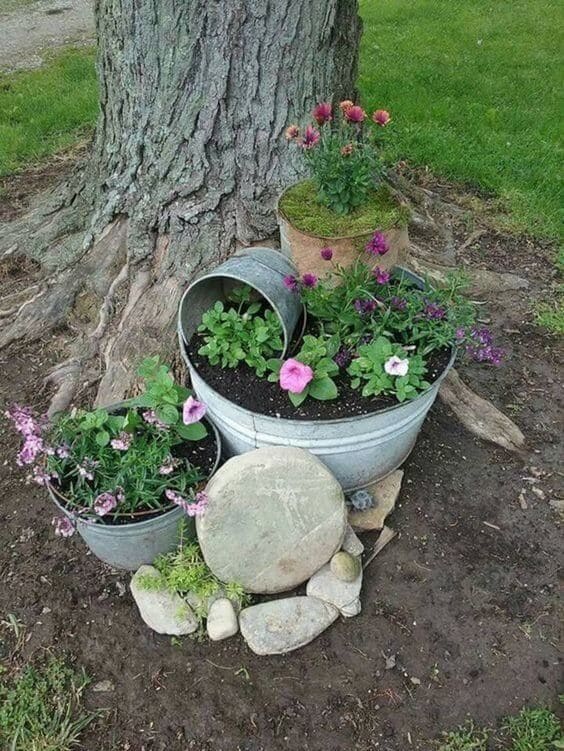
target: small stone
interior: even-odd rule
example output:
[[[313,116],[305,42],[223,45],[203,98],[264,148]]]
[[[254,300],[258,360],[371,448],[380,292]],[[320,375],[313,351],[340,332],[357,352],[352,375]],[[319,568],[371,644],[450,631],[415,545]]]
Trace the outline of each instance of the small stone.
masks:
[[[284,446],[257,449],[229,459],[210,480],[206,489],[209,500],[205,514],[196,518],[198,537],[204,559],[214,574],[223,582],[236,582],[250,593],[274,593],[291,589],[305,581],[338,551],[345,535],[346,511],[343,490],[334,476],[318,458],[303,449]]]
[[[114,692],[115,688],[114,684],[109,680],[103,680],[98,682],[92,686],[92,691],[98,693]]]
[[[237,616],[233,605],[229,599],[225,598],[218,598],[211,603],[207,618],[207,631],[209,638],[213,641],[220,641],[236,634],[239,628]]]
[[[361,572],[361,562],[358,558],[344,551],[340,551],[333,556],[330,562],[330,569],[336,578],[344,582],[352,583],[358,578]]]
[[[132,578],[130,585],[131,592],[144,622],[157,633],[178,636],[190,634],[197,630],[199,623],[192,610],[186,602],[175,592],[169,591],[164,585],[150,589],[143,585],[143,580],[149,577],[161,579],[160,573],[153,566],[143,565],[137,571]]]
[[[421,684],[421,680],[419,678],[415,677],[410,677],[410,680],[413,685],[419,685]]]
[[[403,470],[396,470],[382,480],[367,487],[366,489],[374,497],[375,503],[375,507],[362,511],[358,511],[350,510],[348,517],[349,523],[355,530],[378,530],[383,528],[385,519],[394,508],[400,492],[404,473]]]
[[[329,604],[312,597],[299,596],[265,602],[242,610],[240,617],[241,632],[251,650],[259,655],[283,654],[304,646],[313,640],[338,618],[339,611]]]
[[[308,596],[315,597],[329,603],[338,609],[343,616],[350,617],[360,614],[361,606],[359,596],[362,584],[362,568],[352,582],[344,581],[336,576],[331,569],[331,565],[325,565],[308,582],[306,592]]]
[[[364,550],[364,546],[355,533],[350,525],[347,525],[344,539],[342,545],[342,550],[354,556],[360,556]]]

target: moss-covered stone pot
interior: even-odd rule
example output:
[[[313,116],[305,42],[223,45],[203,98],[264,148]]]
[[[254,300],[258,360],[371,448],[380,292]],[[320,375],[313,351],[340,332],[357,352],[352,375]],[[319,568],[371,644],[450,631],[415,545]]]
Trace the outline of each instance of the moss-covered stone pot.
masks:
[[[330,247],[334,252],[334,261],[345,267],[352,265],[361,253],[367,263],[387,269],[402,263],[408,246],[407,220],[405,211],[384,185],[374,192],[372,199],[368,204],[344,216],[338,215],[317,202],[315,187],[310,179],[289,187],[280,197],[277,206],[277,211],[282,252],[291,259],[301,274],[311,272],[322,278],[328,271],[327,263],[320,257],[321,248]],[[376,231],[384,232],[390,249],[383,255],[363,254],[365,247]]]

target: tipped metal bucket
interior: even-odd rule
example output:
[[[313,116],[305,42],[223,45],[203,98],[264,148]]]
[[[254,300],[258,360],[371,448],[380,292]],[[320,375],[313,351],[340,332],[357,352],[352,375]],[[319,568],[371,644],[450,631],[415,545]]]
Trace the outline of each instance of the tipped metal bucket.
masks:
[[[192,282],[180,301],[178,325],[187,343],[201,322],[202,314],[218,300],[225,300],[234,287],[244,284],[253,288],[267,301],[279,319],[283,331],[284,349],[282,356],[286,354],[297,323],[303,312],[303,306],[298,295],[287,289],[283,282],[285,276],[297,274],[293,264],[279,252],[270,248],[255,247],[242,250],[211,271],[205,273]]]

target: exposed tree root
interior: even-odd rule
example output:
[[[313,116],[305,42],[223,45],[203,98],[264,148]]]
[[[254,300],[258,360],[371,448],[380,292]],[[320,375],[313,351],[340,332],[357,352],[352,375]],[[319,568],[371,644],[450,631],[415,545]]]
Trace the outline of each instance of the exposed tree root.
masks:
[[[461,379],[456,370],[452,369],[445,378],[439,390],[440,397],[451,409],[466,428],[479,438],[496,444],[508,450],[522,454],[525,446],[525,437],[519,428],[490,402],[475,394]]]

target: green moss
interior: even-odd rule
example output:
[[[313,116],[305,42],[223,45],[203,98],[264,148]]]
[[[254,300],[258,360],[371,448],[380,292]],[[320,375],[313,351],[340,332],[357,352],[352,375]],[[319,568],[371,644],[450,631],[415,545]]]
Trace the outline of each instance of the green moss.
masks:
[[[364,206],[346,215],[338,215],[317,202],[316,188],[312,180],[305,180],[288,189],[281,198],[279,207],[281,211],[297,229],[323,237],[336,237],[349,236],[381,229],[386,230],[406,222],[405,211],[398,206],[385,185],[374,191],[371,201]]]

